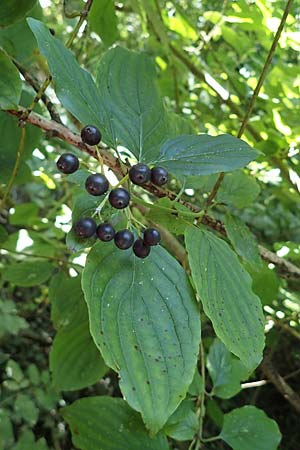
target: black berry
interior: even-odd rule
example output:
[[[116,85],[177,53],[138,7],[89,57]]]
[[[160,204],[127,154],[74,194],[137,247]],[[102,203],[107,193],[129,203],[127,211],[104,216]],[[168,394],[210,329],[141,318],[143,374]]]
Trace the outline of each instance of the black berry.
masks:
[[[130,196],[127,190],[126,190],[122,188],[116,188],[111,191],[109,195],[109,201],[112,206],[117,209],[122,209],[128,206],[130,200]]]
[[[59,171],[65,174],[70,174],[75,172],[79,167],[79,162],[78,158],[74,155],[70,153],[63,153],[59,158],[56,163],[57,167]]]
[[[160,167],[155,167],[151,169],[151,181],[156,185],[161,186],[167,183],[168,181],[168,173],[164,168]]]
[[[83,142],[90,145],[96,145],[100,142],[102,137],[101,133],[98,128],[92,125],[86,125],[81,131],[81,137]]]
[[[109,186],[108,180],[107,179],[104,175],[100,174],[94,174],[89,176],[86,180],[85,186],[87,191],[92,195],[97,196],[99,196],[103,194],[108,190]]]
[[[74,231],[77,236],[82,238],[86,238],[90,237],[94,235],[96,230],[96,225],[95,221],[91,218],[87,217],[88,218],[80,218],[74,225]]]
[[[132,246],[134,239],[133,233],[129,230],[128,229],[124,229],[119,231],[115,234],[115,236],[114,241],[116,246],[120,249],[124,250],[129,248]]]
[[[144,239],[138,239],[136,240],[133,245],[133,251],[136,256],[140,258],[146,258],[149,254],[151,249],[147,244],[146,246],[143,240]]]
[[[132,182],[133,183],[137,185],[142,185],[146,183],[150,180],[151,174],[151,172],[148,166],[144,164],[140,163],[131,167],[129,171],[129,177]]]
[[[96,230],[96,234],[99,239],[106,242],[110,241],[114,238],[115,234],[115,231],[111,224],[105,223],[103,223],[98,226]]]
[[[156,245],[160,242],[161,238],[160,232],[157,229],[153,228],[149,228],[144,231],[144,237],[143,241],[146,246],[151,246]]]

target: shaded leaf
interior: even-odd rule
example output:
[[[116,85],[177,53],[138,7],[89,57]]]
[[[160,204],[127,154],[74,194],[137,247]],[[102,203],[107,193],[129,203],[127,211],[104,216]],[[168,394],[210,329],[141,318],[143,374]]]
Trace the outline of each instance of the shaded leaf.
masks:
[[[111,243],[97,243],[89,253],[83,276],[83,288],[89,311],[91,332],[97,345],[100,349],[107,365],[120,373],[120,387],[130,406],[141,412],[147,427],[156,433],[161,428],[183,399],[194,375],[200,338],[200,326],[199,313],[193,293],[184,270],[164,249],[159,246],[153,249],[147,260],[139,260],[133,255],[131,250],[121,252]]]
[[[21,19],[25,16],[27,12],[35,6],[37,0],[1,0],[0,17],[0,27],[4,27],[11,24],[16,22]]]
[[[26,261],[17,263],[13,263],[6,267],[3,271],[3,279],[12,283],[16,285],[25,287],[34,286],[41,284],[48,280],[51,275],[53,268],[52,264],[46,261],[36,259],[35,261]]]
[[[108,46],[114,43],[118,38],[117,19],[114,2],[111,0],[94,0],[91,9],[89,13],[89,23],[91,27],[92,31],[96,32],[101,38],[104,43]]]
[[[4,52],[0,50],[0,108],[5,109],[15,109],[19,103],[21,95],[22,89],[22,83],[17,69],[8,56]]]
[[[217,201],[233,205],[237,208],[241,208],[252,205],[254,201],[257,197],[260,192],[260,188],[255,178],[248,175],[241,171],[236,171],[230,174],[226,174],[223,181],[217,194]]]
[[[177,409],[168,420],[163,430],[166,435],[176,440],[180,441],[191,440],[197,431],[199,427],[199,421],[197,416],[194,410],[194,401],[186,399],[182,402]]]

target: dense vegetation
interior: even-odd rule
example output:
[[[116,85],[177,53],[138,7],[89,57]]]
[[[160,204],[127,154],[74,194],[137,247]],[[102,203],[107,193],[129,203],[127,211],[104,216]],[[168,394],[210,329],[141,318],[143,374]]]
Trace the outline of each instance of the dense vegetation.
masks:
[[[174,449],[295,450],[299,448],[300,381],[300,200],[300,98],[299,94],[300,8],[298,2],[275,0],[216,1],[212,0],[129,0],[117,3],[111,0],[2,0],[0,11],[0,365],[0,450],[161,450]]]

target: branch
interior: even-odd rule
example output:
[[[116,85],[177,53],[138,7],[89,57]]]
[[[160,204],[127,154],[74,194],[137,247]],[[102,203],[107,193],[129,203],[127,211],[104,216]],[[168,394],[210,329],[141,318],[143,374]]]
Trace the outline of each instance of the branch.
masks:
[[[55,136],[65,141],[98,160],[97,154],[95,148],[83,143],[80,136],[74,133],[66,127],[54,121],[49,120],[36,113],[32,112],[26,121],[44,130],[52,132]],[[300,278],[300,268],[288,261],[279,257],[274,253],[262,246],[259,246],[260,253],[263,259],[274,264],[278,267],[280,274],[287,273],[290,278]],[[114,157],[104,148],[100,148],[100,153],[105,164],[119,176],[124,176],[118,159]],[[177,194],[171,191],[163,189],[150,183],[143,187],[150,193],[159,198],[167,197],[171,200],[177,199]],[[207,215],[201,218],[201,223],[213,229],[226,237],[226,233],[225,228],[222,222]],[[196,213],[202,210],[200,207],[184,200],[180,199],[176,200],[191,211]],[[6,112],[20,118],[26,109],[19,106],[19,110],[7,110]]]

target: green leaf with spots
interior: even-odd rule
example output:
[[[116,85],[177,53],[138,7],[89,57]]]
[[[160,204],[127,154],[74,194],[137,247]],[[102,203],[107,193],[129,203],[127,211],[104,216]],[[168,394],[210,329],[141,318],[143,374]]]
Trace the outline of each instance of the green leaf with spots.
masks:
[[[226,242],[220,239],[210,232],[194,227],[190,227],[186,229],[185,238],[193,280],[200,299],[201,299],[205,313],[211,320],[216,334],[231,352],[238,356],[246,367],[253,370],[260,362],[264,345],[264,318],[260,299],[251,291],[251,278],[239,262],[238,258]]]
[[[205,175],[231,171],[245,166],[251,161],[257,157],[259,153],[242,140],[226,134],[218,136],[211,136],[204,134],[200,135],[183,135],[168,140],[162,145],[159,156],[154,162],[161,165],[175,175]]]
[[[34,261],[28,261],[13,263],[6,267],[3,271],[3,279],[10,282],[15,285],[25,287],[35,286],[43,283],[49,279],[52,273],[54,268],[51,263],[47,262],[47,261],[35,259]]]
[[[256,270],[260,270],[262,267],[262,262],[259,253],[258,246],[253,235],[245,223],[239,218],[228,213],[227,213],[225,217],[224,225],[228,236],[236,252]]]
[[[276,422],[268,417],[263,411],[253,406],[244,406],[244,407],[236,409],[224,415],[224,422],[220,437],[223,440],[234,450],[251,450],[255,449],[264,450],[275,450],[277,449],[281,439],[281,434]]]
[[[123,399],[102,396],[98,397],[81,398],[69,406],[65,407],[62,411],[63,416],[70,426],[74,445],[82,450],[168,450],[169,448],[166,437],[161,434],[151,438],[147,432],[138,413],[132,410]]]
[[[120,251],[111,243],[97,243],[89,253],[83,275],[83,288],[88,306],[91,332],[97,345],[100,349],[107,365],[120,373],[120,387],[129,405],[141,413],[147,427],[155,433],[162,428],[184,397],[192,381],[195,370],[200,339],[200,321],[198,308],[188,279],[182,267],[160,246],[153,248],[149,257],[145,260],[140,260],[133,255],[132,250]]]

